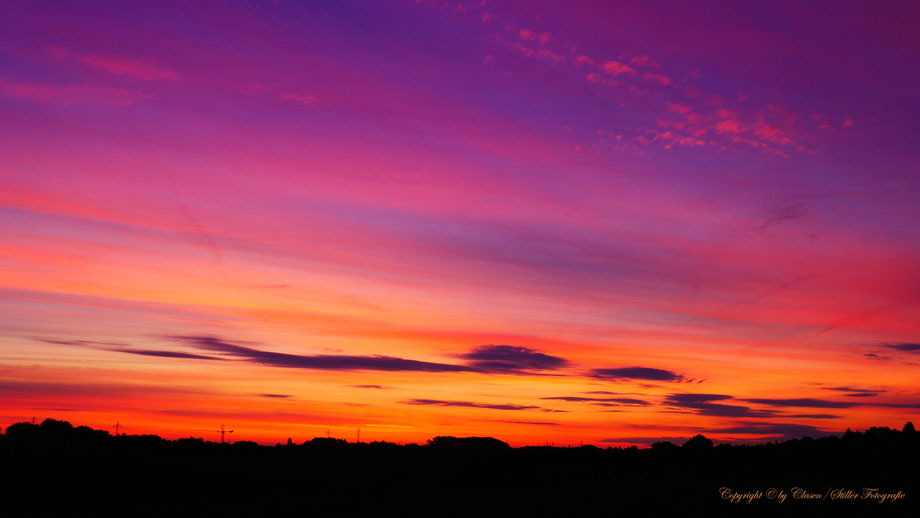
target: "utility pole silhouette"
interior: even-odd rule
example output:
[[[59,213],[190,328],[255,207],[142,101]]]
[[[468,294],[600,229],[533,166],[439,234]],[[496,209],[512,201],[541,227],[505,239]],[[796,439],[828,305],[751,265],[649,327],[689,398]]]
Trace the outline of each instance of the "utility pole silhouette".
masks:
[[[330,432],[328,428],[327,431],[327,438],[330,438]]]
[[[357,431],[357,436],[356,443],[360,443],[360,428],[358,428]]]
[[[116,434],[115,435],[116,437],[119,436],[120,426],[120,421],[117,421],[115,426],[116,430]]]
[[[31,422],[33,425],[36,424],[36,419],[33,415]]]
[[[225,425],[222,424],[221,427],[220,431],[219,431],[221,439],[221,444],[225,444],[225,433],[231,433],[231,434],[235,431],[231,430],[225,430]]]

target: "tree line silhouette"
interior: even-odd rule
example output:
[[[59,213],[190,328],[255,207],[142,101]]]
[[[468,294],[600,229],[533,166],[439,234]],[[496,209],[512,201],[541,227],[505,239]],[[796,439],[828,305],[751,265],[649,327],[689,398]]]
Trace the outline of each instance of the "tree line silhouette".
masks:
[[[700,434],[681,445],[661,441],[646,449],[590,446],[570,447],[529,446],[516,448],[491,437],[435,437],[423,445],[380,442],[353,443],[342,439],[320,437],[298,444],[263,446],[249,440],[225,444],[194,438],[167,440],[154,435],[119,435],[48,418],[40,424],[16,423],[0,434],[0,489],[4,505],[34,509],[130,509],[132,515],[243,513],[265,515],[329,513],[394,509],[443,516],[466,516],[473,512],[507,512],[517,516],[595,516],[667,508],[676,511],[695,507],[745,505],[830,506],[862,512],[884,509],[888,513],[914,513],[920,481],[917,470],[920,436],[910,422],[900,430],[882,427],[813,439],[808,437],[753,445],[717,444]],[[835,489],[853,490],[858,496],[866,487],[885,494],[902,493],[897,499],[879,502],[878,498],[822,499],[789,499],[781,504],[765,497],[734,504],[721,493],[726,488],[738,493],[799,488],[820,496]]]

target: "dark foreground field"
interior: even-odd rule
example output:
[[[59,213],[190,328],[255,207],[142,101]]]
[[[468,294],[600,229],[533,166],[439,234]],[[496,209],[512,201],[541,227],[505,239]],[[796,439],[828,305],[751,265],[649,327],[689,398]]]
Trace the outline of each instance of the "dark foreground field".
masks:
[[[57,512],[67,516],[85,509],[96,515],[207,516],[248,515],[332,516],[389,513],[435,516],[647,516],[666,509],[683,514],[702,507],[742,515],[755,506],[782,513],[797,510],[816,515],[913,515],[918,506],[920,435],[908,424],[903,431],[880,428],[834,437],[795,440],[751,446],[715,445],[700,436],[681,446],[659,442],[651,449],[512,447],[491,438],[435,438],[426,445],[398,445],[387,443],[348,443],[343,440],[320,438],[298,445],[260,446],[254,443],[219,444],[196,439],[165,440],[155,436],[117,435],[48,419],[40,425],[21,423],[10,426],[0,438],[0,492],[4,509],[38,517]]]

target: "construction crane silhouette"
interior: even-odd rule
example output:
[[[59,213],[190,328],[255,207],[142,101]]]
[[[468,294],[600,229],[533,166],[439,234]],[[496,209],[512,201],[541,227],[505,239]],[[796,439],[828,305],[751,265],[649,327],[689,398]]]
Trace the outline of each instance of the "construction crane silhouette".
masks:
[[[220,429],[219,431],[221,439],[221,444],[225,444],[225,433],[231,433],[231,434],[235,431],[231,430],[225,430],[225,426],[222,424]]]

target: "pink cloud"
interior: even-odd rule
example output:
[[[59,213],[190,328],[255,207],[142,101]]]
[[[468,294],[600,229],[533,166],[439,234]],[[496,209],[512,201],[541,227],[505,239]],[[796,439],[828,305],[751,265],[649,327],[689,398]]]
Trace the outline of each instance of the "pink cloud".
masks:
[[[715,128],[717,132],[725,134],[726,133],[730,133],[735,134],[740,133],[744,131],[740,124],[735,120],[724,120],[716,124]]]
[[[847,128],[853,126],[854,122],[852,119],[847,118],[846,120],[845,118],[842,124],[842,127]]]
[[[55,45],[47,45],[44,50],[53,58],[60,60],[75,60],[86,66],[111,74],[128,76],[143,80],[173,80],[178,79],[178,74],[172,70],[138,60],[109,55],[87,54],[76,53]]]
[[[550,42],[551,36],[550,32],[537,33],[531,30],[527,29],[522,29],[518,32],[518,36],[522,39],[527,41],[531,41],[535,40],[544,46]]]
[[[289,90],[279,90],[274,88],[257,85],[238,88],[241,93],[258,97],[271,98],[292,102],[303,105],[311,105],[317,102],[316,97],[310,94],[296,92]]]
[[[678,139],[678,143],[683,146],[702,146],[706,144],[704,140],[687,137],[682,137]]]
[[[755,124],[753,128],[753,132],[755,136],[763,140],[767,140],[776,144],[785,145],[789,144],[790,140],[786,133],[781,129],[767,123],[760,121]]]
[[[564,56],[556,52],[550,50],[544,49],[536,51],[535,56],[540,59],[548,60],[556,62],[561,62],[565,60]]]
[[[636,56],[631,59],[631,63],[635,65],[639,65],[640,66],[645,64],[648,63],[650,58],[648,56],[640,55],[641,56]]]
[[[662,74],[654,73],[645,73],[642,77],[646,80],[655,82],[662,86],[669,86],[674,82],[667,76]]]
[[[279,99],[292,101],[297,103],[306,105],[315,103],[316,101],[315,97],[311,96],[311,95],[297,94],[285,91],[279,92]]]
[[[700,139],[669,131],[648,130],[648,134],[653,135],[651,141],[644,138],[636,139],[641,144],[647,145],[657,141],[661,143],[664,149],[670,149],[675,146],[690,147],[703,146],[707,143]],[[662,127],[667,127],[672,126],[663,121]]]
[[[627,65],[617,61],[606,61],[601,67],[606,73],[613,75],[617,75],[625,73],[633,73],[636,71]]]
[[[534,49],[515,41],[510,43],[510,47],[515,50],[516,50],[522,54],[527,57],[534,57]]]
[[[139,61],[113,56],[91,55],[80,55],[77,59],[84,64],[91,67],[111,74],[129,76],[137,79],[146,80],[174,80],[178,78],[178,74],[171,70]]]
[[[105,104],[128,105],[146,96],[142,94],[106,86],[94,84],[81,84],[61,85],[42,83],[31,83],[0,80],[0,95],[34,101],[68,104]]]
[[[519,52],[523,55],[529,58],[534,58],[547,61],[551,61],[556,63],[560,63],[566,60],[565,56],[557,52],[547,49],[541,49],[527,46],[517,41],[513,41],[507,44],[511,48]]]

